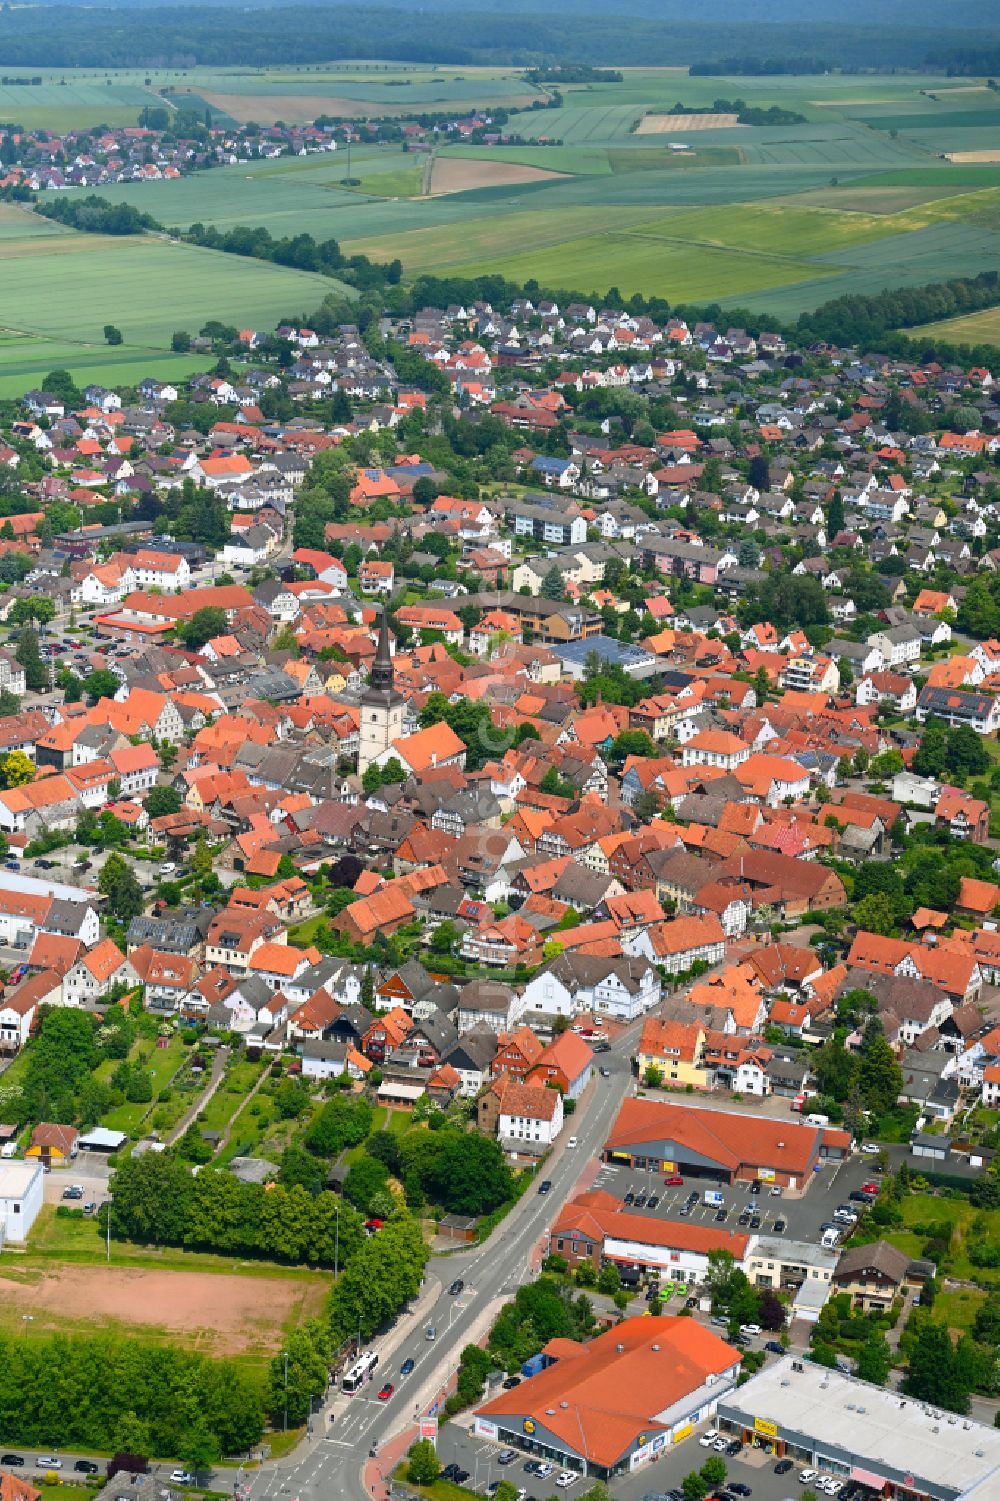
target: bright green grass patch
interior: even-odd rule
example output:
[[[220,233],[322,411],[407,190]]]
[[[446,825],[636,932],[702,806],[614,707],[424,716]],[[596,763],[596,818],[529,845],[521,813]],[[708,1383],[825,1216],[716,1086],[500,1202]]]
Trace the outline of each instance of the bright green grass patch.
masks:
[[[196,1130],[222,1132],[240,1107],[244,1104],[252,1088],[269,1064],[239,1062],[227,1069],[219,1086],[195,1119]]]
[[[984,1291],[976,1289],[960,1289],[938,1293],[934,1300],[932,1311],[932,1317],[935,1322],[943,1324],[950,1329],[958,1330],[964,1333],[970,1331],[979,1309],[985,1301],[987,1295]]]
[[[195,333],[209,318],[244,326],[272,327],[282,318],[315,308],[339,283],[321,276],[149,237],[108,237],[82,234],[51,239],[38,248],[0,242],[0,267],[7,317],[23,331],[63,341],[100,343],[104,323],[114,323],[123,331],[125,346],[112,352],[119,361],[132,346],[168,348],[172,332],[182,328]]]
[[[289,941],[292,945],[304,948],[310,946],[313,942],[322,925],[329,925],[331,920],[328,914],[323,911],[300,923],[293,926],[289,929]]]
[[[146,106],[161,103],[152,91],[134,83],[112,82],[110,86],[92,76],[89,81],[62,85],[54,78],[45,81],[39,86],[0,86],[0,120],[16,122],[28,130],[44,128],[56,132],[101,124],[116,126],[137,125],[140,111]]]
[[[609,148],[606,154],[612,170],[616,174],[645,171],[669,171],[702,169],[708,167],[731,166],[740,164],[743,159],[740,149],[734,145],[699,146],[695,149],[679,152],[660,147]]]
[[[607,237],[595,235],[567,241],[557,247],[497,257],[489,268],[521,283],[534,276],[543,284],[581,290],[603,290],[613,282],[626,297],[636,292],[664,296],[673,302],[730,296],[812,279],[823,273],[808,262],[746,254],[735,250],[663,240],[639,230],[619,233],[611,256]],[[463,273],[473,275],[478,268],[469,263]]]
[[[149,1073],[153,1094],[153,1102],[127,1103],[110,1111],[102,1119],[102,1124],[110,1129],[123,1131],[133,1138],[140,1129],[143,1121],[155,1108],[156,1101],[162,1089],[168,1084],[180,1067],[187,1052],[179,1034],[171,1036],[167,1048],[159,1048],[153,1040],[141,1039],[131,1050],[129,1062],[140,1065]]]
[[[423,167],[408,167],[368,174],[363,167],[356,169],[352,167],[352,171],[360,175],[361,191],[379,195],[386,198],[415,196],[421,192],[423,180]]]
[[[611,172],[610,153],[602,148],[559,146],[521,146],[499,145],[495,147],[458,146],[446,148],[440,153],[440,157],[455,157],[499,161],[538,167],[544,169],[573,175],[596,176],[607,175]]]
[[[925,186],[940,187],[958,185],[968,188],[996,186],[1000,185],[1000,164],[952,164],[942,161],[936,166],[917,166],[876,173],[864,180],[865,187],[896,187]]]
[[[288,1279],[329,1286],[330,1275],[310,1268],[292,1267],[266,1261],[253,1261],[173,1247],[157,1247],[116,1240],[111,1236],[111,1265],[208,1272],[248,1277]],[[71,1262],[75,1264],[103,1263],[106,1259],[106,1242],[97,1224],[90,1218],[79,1219],[56,1215],[56,1205],[44,1205],[29,1236],[26,1253],[10,1258],[10,1264],[27,1272],[50,1272],[50,1262]],[[5,1256],[3,1266],[6,1275],[8,1260]]]
[[[951,197],[968,197],[968,188],[960,183],[947,183],[943,174],[937,174],[938,180],[935,184],[904,186],[870,186],[871,179],[863,179],[829,185],[796,196],[795,203],[801,207],[822,207],[848,213],[889,216],[903,213],[928,205],[936,206]]]
[[[916,113],[877,115],[871,117],[871,123],[881,130],[889,131],[893,129],[907,133],[915,131],[928,132],[938,129],[959,129],[979,127],[997,128],[1000,124],[1000,108],[969,108],[971,109]]]
[[[642,233],[661,235],[666,238],[797,258],[827,253],[841,247],[876,241],[896,232],[896,226],[876,216],[839,214],[835,211],[784,204],[753,205],[744,203],[724,208],[709,208],[681,213],[643,227]]]

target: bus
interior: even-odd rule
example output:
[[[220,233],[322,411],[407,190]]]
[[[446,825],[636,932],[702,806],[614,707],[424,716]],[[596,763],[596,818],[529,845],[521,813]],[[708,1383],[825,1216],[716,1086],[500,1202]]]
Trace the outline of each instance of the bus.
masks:
[[[342,1382],[342,1391],[347,1394],[353,1394],[360,1390],[372,1377],[378,1364],[378,1354],[369,1350],[360,1355],[354,1363],[345,1372]]]

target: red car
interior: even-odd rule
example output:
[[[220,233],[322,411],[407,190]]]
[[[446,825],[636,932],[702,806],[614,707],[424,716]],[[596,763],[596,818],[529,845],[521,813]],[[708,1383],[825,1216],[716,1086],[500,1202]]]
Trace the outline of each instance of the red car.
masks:
[[[870,1181],[862,1184],[862,1192],[878,1195],[879,1191],[879,1183],[872,1181]]]
[[[683,1186],[684,1181],[682,1176],[675,1174],[665,1178],[664,1182],[666,1186]]]
[[[388,1401],[394,1393],[394,1384],[387,1383],[379,1390],[378,1397],[380,1401]]]

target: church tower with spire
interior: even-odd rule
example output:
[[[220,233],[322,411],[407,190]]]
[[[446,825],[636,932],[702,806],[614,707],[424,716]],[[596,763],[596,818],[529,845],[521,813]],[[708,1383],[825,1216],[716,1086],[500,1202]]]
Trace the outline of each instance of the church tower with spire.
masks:
[[[362,775],[403,733],[405,697],[394,688],[394,671],[390,648],[387,614],[384,608],[381,613],[377,649],[371,670],[369,685],[360,700],[360,722],[358,774]]]

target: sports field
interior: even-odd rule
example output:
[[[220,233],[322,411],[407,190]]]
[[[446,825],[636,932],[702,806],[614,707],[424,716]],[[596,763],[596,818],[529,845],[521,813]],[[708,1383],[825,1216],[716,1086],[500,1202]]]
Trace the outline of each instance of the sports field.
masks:
[[[28,1313],[32,1336],[115,1328],[124,1335],[177,1342],[211,1356],[237,1355],[264,1358],[281,1348],[287,1330],[321,1312],[330,1279],[317,1276],[301,1280],[127,1267],[72,1265],[40,1268],[13,1262],[0,1279],[0,1319],[0,1325],[22,1334]]]

